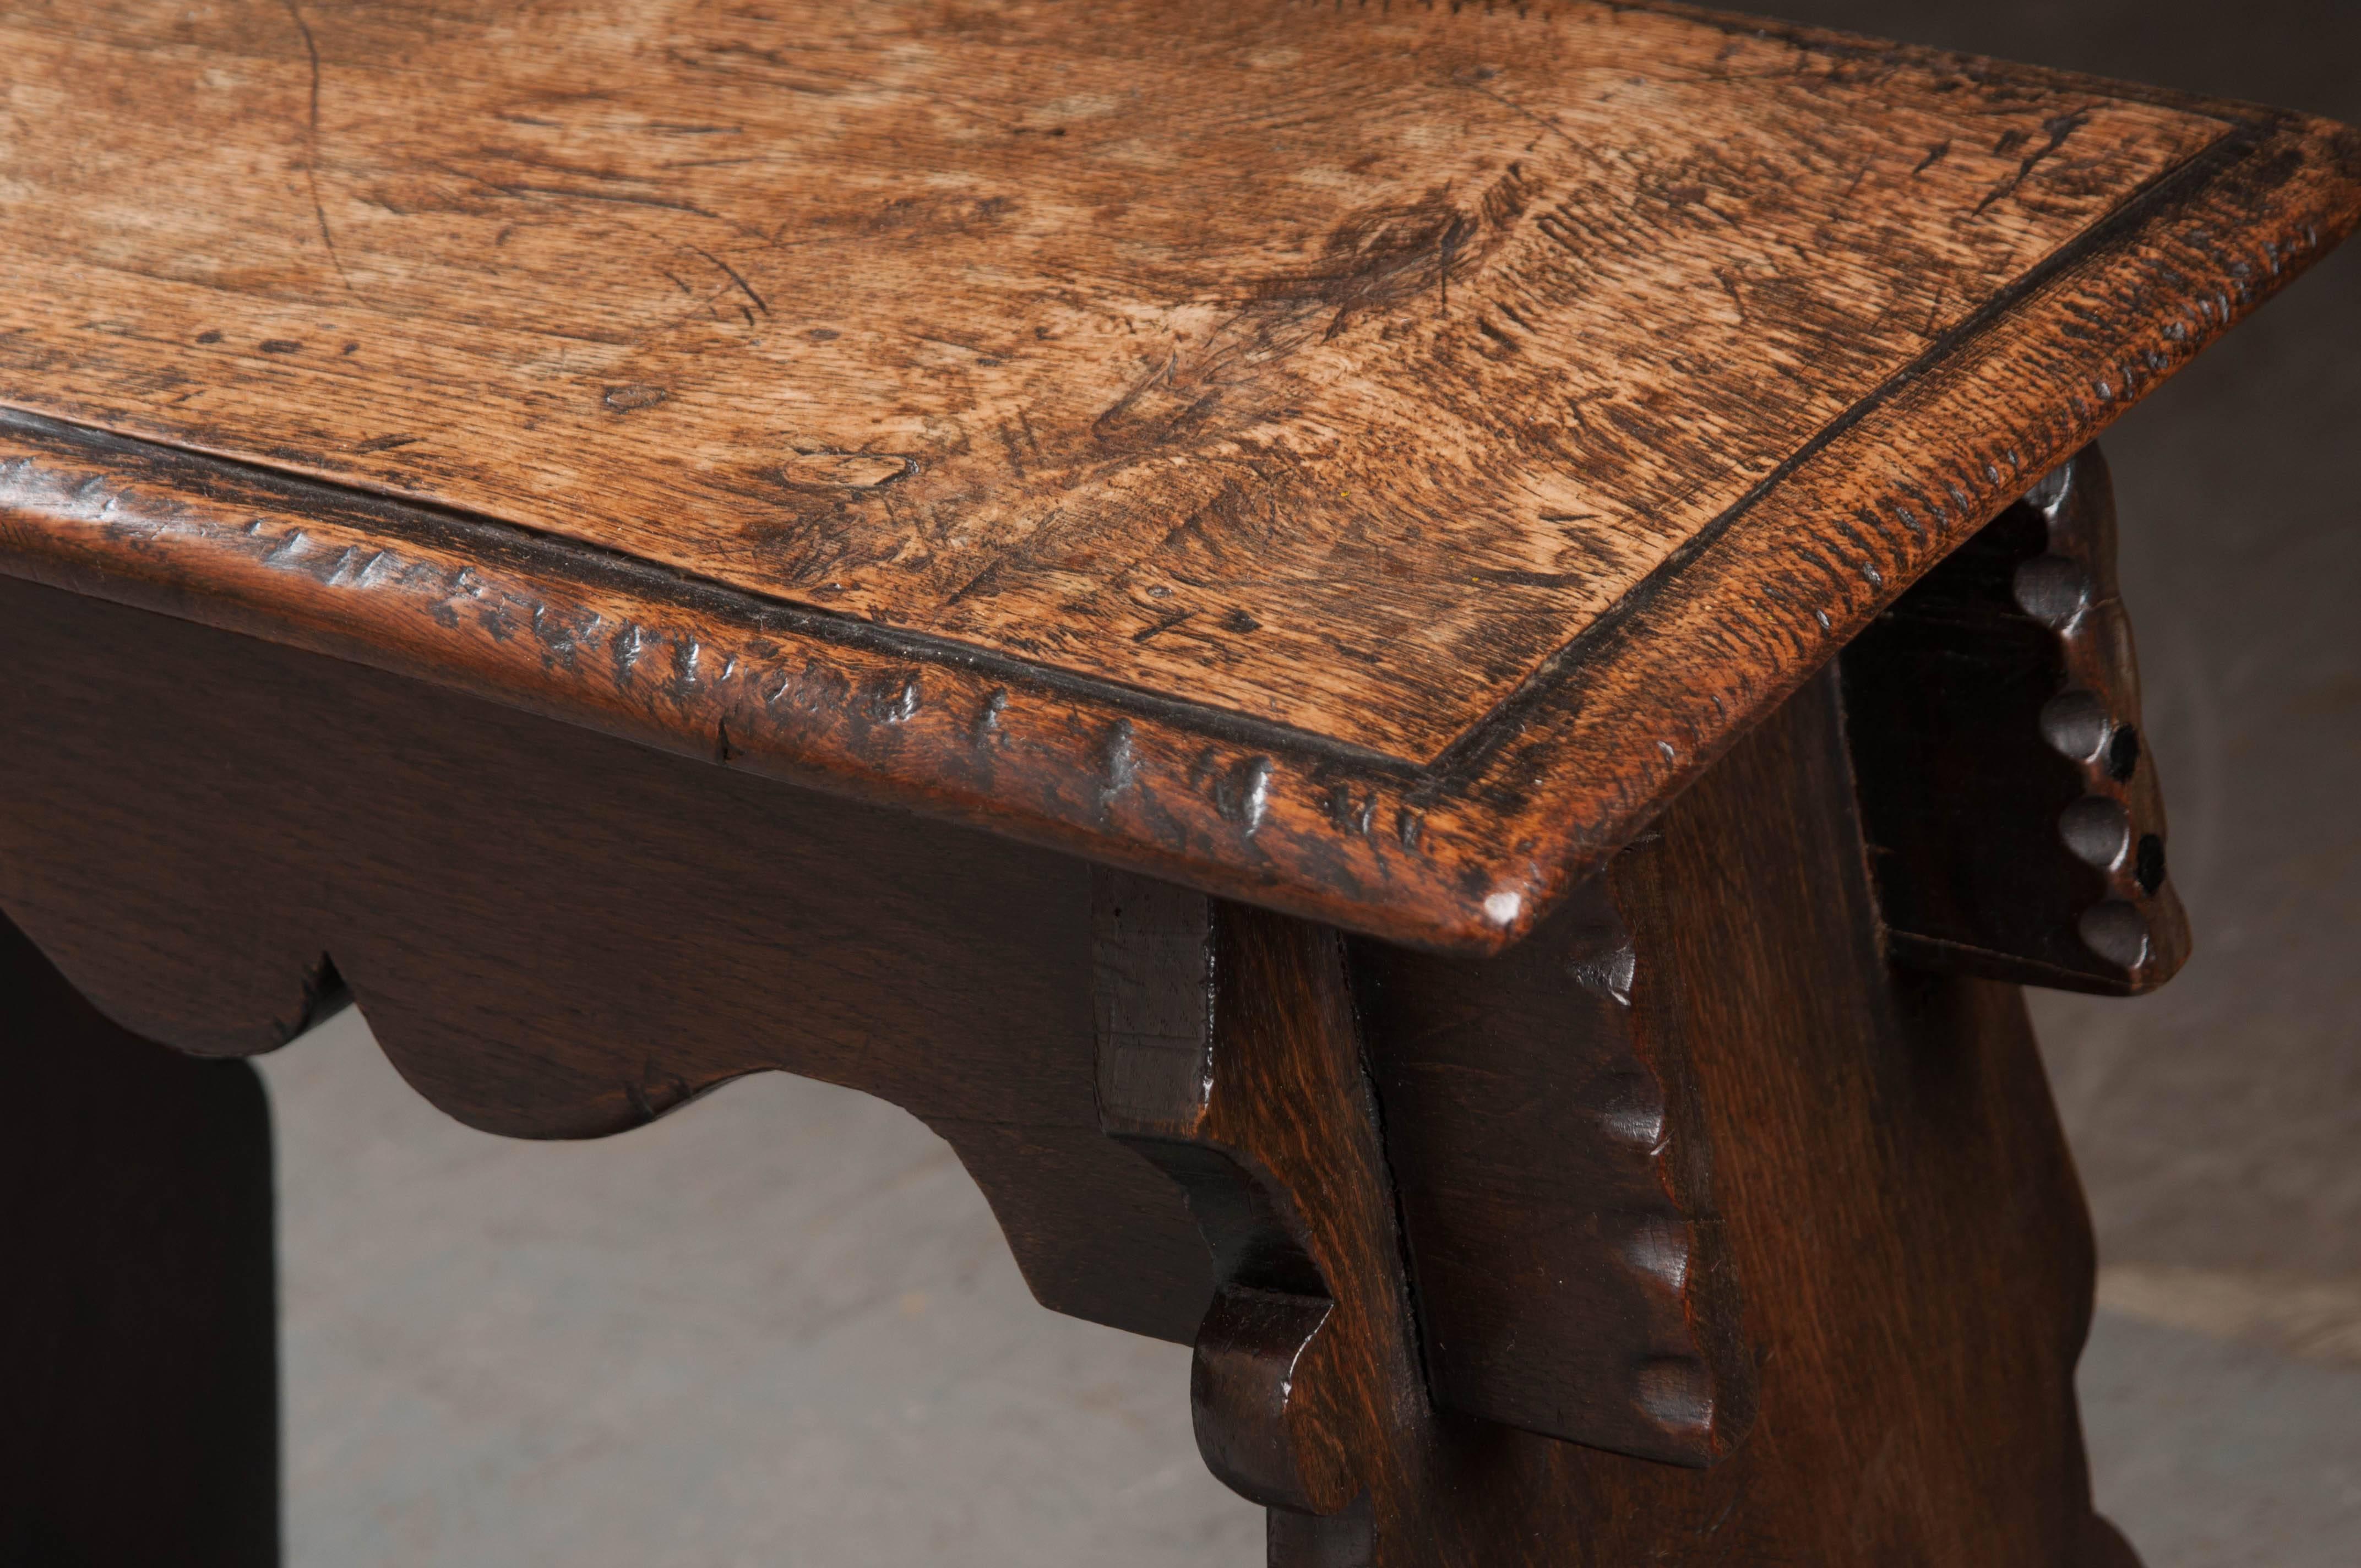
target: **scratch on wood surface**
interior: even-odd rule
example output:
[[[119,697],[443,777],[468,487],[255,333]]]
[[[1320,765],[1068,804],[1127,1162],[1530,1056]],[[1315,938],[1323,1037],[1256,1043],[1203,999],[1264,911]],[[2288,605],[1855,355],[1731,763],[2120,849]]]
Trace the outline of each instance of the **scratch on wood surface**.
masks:
[[[729,279],[762,313],[767,316],[771,313],[769,305],[737,269],[700,246],[690,244],[687,247],[705,258],[726,275]]]
[[[1980,214],[1996,203],[2015,194],[2039,162],[2058,152],[2071,137],[2089,123],[2091,114],[2087,107],[2045,119],[2040,127],[2048,138],[2045,144],[2023,159],[2015,171],[1995,187],[1978,204],[1975,211]],[[2002,148],[2021,144],[2026,134],[2020,129],[2004,134]]]
[[[300,33],[308,59],[309,82],[307,104],[307,147],[304,168],[308,190],[321,240],[340,280],[348,292],[354,288],[337,250],[320,192],[317,170],[320,152],[322,65],[316,39],[296,0],[282,0],[283,7]]]

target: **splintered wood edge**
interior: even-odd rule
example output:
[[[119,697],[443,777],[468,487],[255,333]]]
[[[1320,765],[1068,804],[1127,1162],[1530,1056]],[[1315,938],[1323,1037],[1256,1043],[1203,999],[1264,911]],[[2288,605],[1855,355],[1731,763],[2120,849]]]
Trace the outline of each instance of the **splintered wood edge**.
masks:
[[[2361,135],[2329,122],[2261,113],[2136,195],[1913,367],[1822,432],[1783,471],[1708,528],[1437,758],[1423,766],[1225,712],[775,601],[495,521],[416,506],[22,414],[0,414],[0,570],[71,590],[302,647],[782,781],[906,807],[1391,940],[1476,953],[1508,946],[1928,567],[2361,221]]]

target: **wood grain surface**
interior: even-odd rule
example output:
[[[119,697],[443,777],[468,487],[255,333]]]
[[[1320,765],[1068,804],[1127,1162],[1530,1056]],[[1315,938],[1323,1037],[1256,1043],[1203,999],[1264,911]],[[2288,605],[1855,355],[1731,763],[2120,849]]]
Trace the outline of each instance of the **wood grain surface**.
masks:
[[[1480,949],[1509,940],[1905,585],[2354,224],[2361,141],[2326,123],[1861,40],[1650,7],[774,5],[760,12],[642,0],[526,5],[32,0],[0,20],[8,92],[0,130],[0,404],[71,423],[8,430],[0,567],[357,657],[666,745],[928,808],[1385,936]]]

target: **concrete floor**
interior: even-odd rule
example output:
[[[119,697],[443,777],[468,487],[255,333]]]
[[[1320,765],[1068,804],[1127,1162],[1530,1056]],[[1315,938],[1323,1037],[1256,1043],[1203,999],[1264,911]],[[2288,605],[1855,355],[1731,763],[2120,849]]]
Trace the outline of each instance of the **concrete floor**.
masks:
[[[409,1095],[349,1014],[264,1062],[280,1127],[291,1568],[569,1563],[580,1568],[1124,1564],[1201,1568],[1259,1562],[1260,1517],[1203,1473],[1188,1431],[1186,1352],[1044,1313],[1031,1302],[981,1201],[944,1146],[902,1113],[843,1090],[772,1078],[747,1081],[641,1133],[589,1146],[506,1144],[458,1128]],[[2102,1238],[2102,1310],[2081,1375],[2098,1496],[2155,1568],[2351,1568],[2361,1534],[2361,540],[2351,474],[2361,447],[2361,244],[2357,242],[2127,418],[2109,440],[2123,504],[2125,588],[2142,632],[2151,746],[2173,809],[2174,872],[2199,930],[2198,958],[2163,993],[2128,1003],[2037,994],[2035,1008]],[[2361,3],[1785,1],[1804,19],[2307,108],[2361,123]]]
[[[1188,1351],[1046,1312],[1033,1302],[980,1195],[946,1146],[901,1111],[851,1091],[770,1074],[738,1083],[663,1122],[598,1144],[525,1144],[495,1139],[443,1119],[398,1080],[350,1013],[265,1062],[280,1134],[289,1568],[497,1568],[559,1562],[580,1568],[917,1568],[932,1564],[1238,1568],[1260,1562],[1261,1514],[1213,1481],[1196,1454],[1187,1410]]]

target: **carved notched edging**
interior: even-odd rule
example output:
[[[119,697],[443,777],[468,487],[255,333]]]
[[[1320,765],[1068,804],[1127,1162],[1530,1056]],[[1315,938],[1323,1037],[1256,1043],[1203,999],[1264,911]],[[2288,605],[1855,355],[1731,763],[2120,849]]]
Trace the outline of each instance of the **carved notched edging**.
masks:
[[[1438,1401],[1448,1408],[1554,1437],[1677,1464],[1710,1466],[1744,1441],[1755,1409],[1755,1372],[1710,1178],[1708,1138],[1684,1037],[1662,885],[1662,837],[1650,834],[1619,854],[1523,944],[1492,959],[1470,960],[1357,942],[1353,952],[1418,1300],[1426,1365]]]
[[[1244,1496],[1298,1514],[1340,1516],[1368,1493],[1378,1530],[1398,1517],[1400,1476],[1455,1414],[1683,1466],[1710,1466],[1743,1442],[1755,1410],[1755,1369],[1710,1182],[1703,1119],[1683,1046],[1655,836],[1626,851],[1528,942],[1495,959],[1460,959],[1340,939],[1334,932],[1115,871],[1094,878],[1093,941],[1100,1123],[1180,1183],[1214,1258],[1215,1298],[1198,1332],[1192,1385],[1200,1447],[1213,1472]]]
[[[1843,657],[1848,725],[1858,789],[1892,951],[1906,961],[2028,983],[2115,993],[2147,991],[2170,978],[2189,953],[2188,920],[2168,878],[2165,818],[2156,767],[2140,738],[2136,663],[2127,616],[2116,586],[2113,488],[2095,445],[2052,471],[1894,604]]]
[[[2147,990],[2171,977],[2189,954],[2190,936],[2185,914],[2167,878],[2165,817],[2157,767],[2142,746],[2136,657],[2115,570],[2115,518],[2110,475],[2095,444],[2043,479],[2024,501],[2048,524],[2048,549],[2019,565],[2011,587],[2017,606],[2054,632],[2067,685],[2043,706],[2039,728],[2047,744],[2078,769],[2083,794],[2058,815],[2057,833],[2069,850],[2104,877],[2104,896],[2078,911],[2074,927],[2085,948],[2124,974],[2132,989]]]

